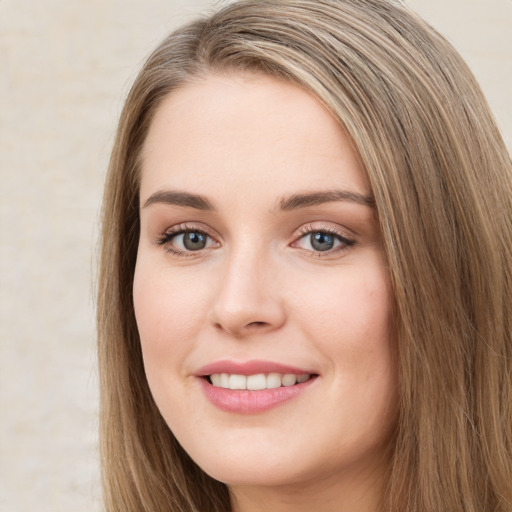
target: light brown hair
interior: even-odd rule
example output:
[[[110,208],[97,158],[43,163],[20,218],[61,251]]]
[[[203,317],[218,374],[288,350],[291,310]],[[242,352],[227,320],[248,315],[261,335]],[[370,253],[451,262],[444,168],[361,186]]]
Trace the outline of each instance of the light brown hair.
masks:
[[[350,135],[371,183],[394,293],[394,319],[398,346],[400,410],[383,510],[418,512],[436,511],[499,512],[512,511],[512,215],[512,168],[510,158],[480,89],[460,56],[437,32],[396,0],[242,0],[208,17],[185,26],[166,38],[144,65],[126,101],[111,158],[104,199],[98,314],[101,401],[101,449],[105,501],[108,512],[228,512],[230,508],[227,486],[208,477],[183,451],[159,414],[146,383],[132,301],[132,287],[139,232],[139,191],[140,153],[153,116],[165,95],[210,72],[255,71],[286,79],[310,91],[333,113]]]

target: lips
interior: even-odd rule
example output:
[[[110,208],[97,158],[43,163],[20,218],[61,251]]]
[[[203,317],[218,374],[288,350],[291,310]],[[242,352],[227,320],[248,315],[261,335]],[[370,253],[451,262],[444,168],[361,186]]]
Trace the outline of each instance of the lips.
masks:
[[[238,362],[225,360],[221,360],[207,365],[203,367],[196,372],[196,376],[203,376],[210,375],[214,373],[223,373],[247,375],[262,373],[286,373],[298,375],[308,373],[314,373],[312,370],[308,369],[294,367],[284,364],[261,360],[253,360],[245,362]]]
[[[212,404],[225,411],[234,413],[247,414],[262,412],[279,405],[297,396],[307,389],[319,375],[308,369],[293,367],[272,362],[262,361],[252,361],[241,363],[229,361],[219,361],[202,367],[195,375],[200,378],[202,388],[207,398]]]

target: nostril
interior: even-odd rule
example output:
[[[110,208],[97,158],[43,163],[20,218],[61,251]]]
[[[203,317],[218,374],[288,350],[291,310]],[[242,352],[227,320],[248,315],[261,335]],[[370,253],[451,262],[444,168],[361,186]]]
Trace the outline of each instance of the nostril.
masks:
[[[259,322],[250,322],[252,323],[248,324],[248,327],[254,326],[255,327],[260,327],[265,326],[268,324],[265,322],[261,322],[257,321]]]

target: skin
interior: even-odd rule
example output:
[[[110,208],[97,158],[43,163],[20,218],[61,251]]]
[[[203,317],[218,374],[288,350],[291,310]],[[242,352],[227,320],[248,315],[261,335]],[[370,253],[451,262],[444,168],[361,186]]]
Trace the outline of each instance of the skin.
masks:
[[[336,190],[371,198],[369,185],[351,143],[339,124],[313,96],[294,85],[268,76],[243,73],[226,75],[211,74],[170,94],[156,111],[143,151],[140,197],[141,230],[134,284],[134,302],[148,382],[161,413],[183,447],[205,472],[228,485],[236,512],[275,511],[377,511],[382,492],[396,413],[396,357],[390,319],[391,300],[389,284],[374,208],[350,197],[281,210],[282,203],[292,195]],[[258,414],[239,414],[220,410],[206,399],[196,373],[205,364],[224,359],[240,362],[258,359],[291,365],[319,375],[299,396]],[[206,210],[188,201],[164,201],[157,193],[170,190],[202,195],[216,210]],[[206,247],[188,251],[179,232],[183,230],[206,232]],[[335,232],[333,250],[317,251],[312,244],[309,232]]]

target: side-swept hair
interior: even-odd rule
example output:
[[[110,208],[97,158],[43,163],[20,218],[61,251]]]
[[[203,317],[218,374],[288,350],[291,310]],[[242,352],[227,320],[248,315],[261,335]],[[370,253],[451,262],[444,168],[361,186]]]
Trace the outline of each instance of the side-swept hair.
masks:
[[[330,110],[350,135],[368,176],[374,197],[393,289],[399,365],[399,417],[384,507],[385,511],[430,512],[508,512],[512,511],[512,169],[509,155],[477,83],[459,55],[441,35],[396,0],[241,0],[203,19],[184,26],[164,40],[147,61],[133,85],[122,113],[107,179],[104,200],[98,314],[101,403],[101,448],[105,501],[108,512],[227,512],[230,508],[227,486],[208,477],[182,450],[158,412],[146,383],[132,301],[132,287],[139,232],[139,179],[141,150],[155,111],[167,94],[212,72],[252,71],[286,79],[311,92]]]

